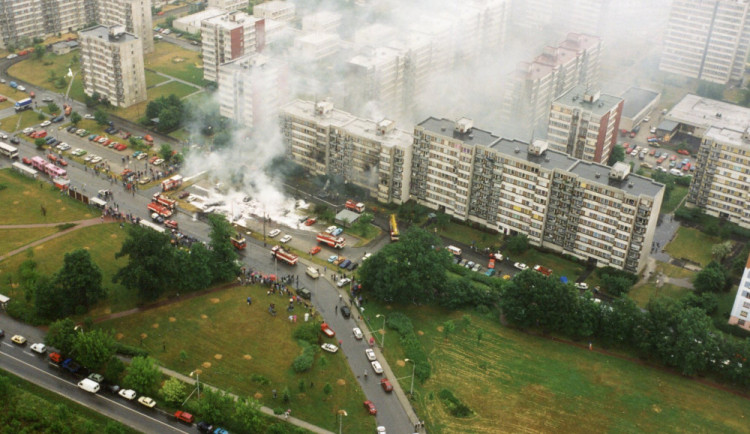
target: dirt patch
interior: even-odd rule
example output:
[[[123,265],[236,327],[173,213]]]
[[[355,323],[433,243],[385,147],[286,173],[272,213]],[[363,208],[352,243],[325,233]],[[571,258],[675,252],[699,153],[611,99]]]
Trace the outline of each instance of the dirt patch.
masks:
[[[43,245],[40,245],[34,248],[35,251],[42,250],[44,249]]]
[[[112,234],[111,233],[110,238],[115,239],[118,237],[117,234]]]
[[[658,406],[655,403],[652,407],[652,410],[656,413],[661,413],[662,411],[662,409]]]
[[[386,309],[388,310],[391,310],[392,308],[392,306],[390,305],[386,305]]]
[[[169,317],[169,322],[176,322],[176,318],[174,317]]]
[[[383,335],[385,334],[385,330],[383,329],[379,329],[378,332],[379,334]]]
[[[260,400],[263,396],[263,394],[259,392],[257,392],[253,395],[256,400]]]
[[[157,329],[159,328],[159,324],[158,323],[154,323],[153,325],[152,323],[152,328]]]
[[[417,330],[417,334],[420,336],[423,336],[424,334],[424,332],[420,330],[418,332]]]
[[[104,311],[104,313],[108,315],[109,314],[111,314],[111,310],[110,308],[106,308]]]
[[[141,339],[145,339],[149,336],[145,333],[141,333],[140,336]]]
[[[118,333],[115,335],[115,339],[119,341],[120,340],[124,337],[124,334],[122,333]]]
[[[61,209],[60,207],[60,211],[65,211],[66,209],[66,207],[62,207]]]
[[[31,193],[31,192],[27,190],[28,191],[25,191],[21,194],[26,195],[30,195]],[[58,199],[57,202],[61,202],[62,201]]]
[[[346,385],[346,381],[343,379],[338,379],[336,382],[336,384],[340,386],[344,386]]]
[[[208,317],[207,315],[203,314],[200,315],[201,319],[207,319]]]
[[[13,205],[17,205],[21,202],[18,201],[15,201],[14,200]]]
[[[252,360],[252,356],[247,354],[245,354],[244,356],[243,354],[243,359],[248,360]]]
[[[83,250],[90,250],[90,248],[91,247],[87,246],[82,247],[85,249]]]
[[[18,283],[15,283],[11,284],[11,287],[15,289],[16,288],[18,288],[20,284]]]
[[[221,354],[215,354],[214,357],[216,360],[221,360],[223,357],[223,355]]]
[[[212,298],[210,299],[211,303],[216,304],[220,302],[220,299],[218,298]]]
[[[407,363],[403,360],[397,360],[396,363],[396,365],[400,367],[404,367],[406,364]]]
[[[437,329],[438,332],[442,332],[444,331],[444,327],[442,326],[438,326]]]
[[[207,369],[211,367],[213,365],[209,362],[205,362],[201,365],[202,367]]]
[[[201,374],[204,372],[200,369],[195,369],[194,372],[199,375],[200,374]]]

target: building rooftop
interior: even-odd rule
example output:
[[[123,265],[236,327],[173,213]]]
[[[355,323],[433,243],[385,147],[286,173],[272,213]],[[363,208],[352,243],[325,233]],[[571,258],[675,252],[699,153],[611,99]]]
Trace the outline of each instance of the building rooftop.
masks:
[[[390,147],[395,146],[403,148],[410,148],[413,141],[413,136],[408,132],[394,128],[385,134],[378,134],[377,129],[377,123],[373,121],[360,118],[355,118],[346,125],[346,130],[353,134],[366,138],[370,140],[380,142],[382,145]]]
[[[664,185],[654,181],[652,179],[630,173],[625,179],[621,180],[610,178],[609,175],[611,168],[608,166],[581,160],[576,160],[575,164],[568,171],[582,178],[598,184],[605,185],[622,190],[627,194],[635,196],[643,195],[654,198],[664,187]]]
[[[516,159],[527,161],[549,170],[557,169],[564,170],[568,170],[577,160],[564,153],[547,150],[541,155],[537,155],[529,152],[529,144],[523,141],[506,139],[502,139],[491,147],[492,149]]]
[[[704,138],[713,140],[717,142],[737,146],[744,146],[750,149],[750,143],[743,139],[744,132],[726,128],[710,127],[703,136]]]
[[[610,110],[622,101],[622,98],[606,94],[602,94],[598,91],[594,92],[586,89],[586,86],[578,85],[555,100],[554,103],[562,105],[566,107],[574,107],[589,111],[597,115],[602,115],[609,112]],[[593,98],[586,98],[589,94]]]
[[[215,17],[227,14],[229,13],[225,10],[213,7],[209,7],[204,10],[193,14],[192,14],[175,19],[175,22],[182,23],[188,23],[194,25],[199,26],[201,21]]]
[[[131,42],[138,39],[135,35],[124,31],[125,27],[123,26],[111,26],[97,25],[97,26],[78,32],[83,37],[89,37],[94,38],[107,39],[111,42],[116,43],[120,43]],[[115,28],[120,27],[121,31]]]
[[[280,0],[274,0],[272,1],[268,1],[255,5],[253,9],[262,10],[268,12],[277,12],[282,11],[288,9],[294,9],[295,5],[289,2]]]
[[[630,87],[621,96],[624,101],[622,116],[631,119],[637,115],[654,100],[659,98],[660,93],[636,87]]]
[[[689,93],[667,113],[666,118],[667,119],[705,129],[712,127],[742,131],[746,130],[750,125],[750,109],[736,105],[694,95]]]
[[[254,23],[262,19],[241,11],[236,11],[234,12],[228,13],[203,20],[201,23],[206,23],[220,27],[229,30],[234,29],[239,27],[243,27],[256,24]]]
[[[480,145],[489,147],[501,138],[488,132],[473,127],[468,133],[460,133],[455,130],[456,122],[452,120],[430,117],[417,125],[421,127],[426,131],[460,140],[467,145]]]

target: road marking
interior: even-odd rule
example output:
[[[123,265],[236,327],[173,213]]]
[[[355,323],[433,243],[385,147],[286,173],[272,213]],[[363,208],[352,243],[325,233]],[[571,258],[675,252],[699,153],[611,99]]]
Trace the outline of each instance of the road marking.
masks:
[[[3,342],[3,344],[9,347],[14,347],[14,345],[9,344],[5,342]]]
[[[123,408],[174,430],[174,431],[187,434],[188,432],[179,429],[133,409],[111,399],[99,394],[94,394],[95,397],[106,400]],[[53,378],[71,387],[76,388],[76,385],[67,381],[60,379],[59,377],[10,355],[5,353],[0,353],[0,355],[4,355],[16,361]],[[74,397],[62,394],[58,392],[56,392],[62,396],[88,408],[94,411],[97,411],[90,407],[87,403],[80,401]],[[10,371],[14,374],[23,377],[23,375],[19,373]],[[117,420],[112,417],[105,414],[108,417],[112,419]],[[28,379],[26,380],[28,381],[34,382]],[[52,389],[46,389],[53,391]]]

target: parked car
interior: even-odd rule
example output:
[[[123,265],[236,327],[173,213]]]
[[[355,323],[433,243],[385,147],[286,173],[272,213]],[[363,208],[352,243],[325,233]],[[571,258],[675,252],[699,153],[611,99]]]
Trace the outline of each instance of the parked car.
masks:
[[[197,429],[201,432],[204,433],[212,433],[214,428],[213,425],[209,424],[207,421],[201,421],[196,424]]]
[[[339,348],[335,345],[330,343],[325,343],[321,345],[321,348],[326,351],[331,353],[335,353],[337,352]]]
[[[50,120],[47,120],[43,121],[40,125],[41,127],[45,127],[51,125],[52,122]]]
[[[577,282],[576,281],[575,286],[577,289],[586,290],[588,289],[588,284],[584,282]]]
[[[11,143],[16,144],[20,144],[20,139],[16,137],[12,137],[10,140]]]
[[[345,319],[349,319],[351,316],[351,311],[349,307],[347,306],[342,306],[340,309],[340,311],[342,315]]]
[[[326,228],[325,232],[329,234],[330,234],[335,230],[338,228],[335,226],[330,226]]]
[[[364,406],[371,415],[377,415],[377,410],[375,406],[371,401],[367,400],[365,401],[364,402]]]
[[[518,262],[516,262],[515,264],[514,262],[514,267],[522,271],[528,269],[528,267],[526,264]]]
[[[346,268],[351,264],[351,260],[347,259],[339,263],[339,267],[344,269]]]
[[[337,282],[337,286],[340,288],[350,283],[352,279],[348,278],[343,278],[338,281]]]
[[[369,361],[376,361],[377,359],[377,358],[373,349],[369,348],[368,347],[365,351],[366,356]]]
[[[338,258],[338,256],[336,255],[332,255],[328,258],[328,262],[331,263],[335,262]]]
[[[46,346],[42,343],[35,343],[30,346],[31,350],[39,354],[45,354],[47,350]]]
[[[104,377],[100,374],[96,373],[91,373],[87,378],[98,383],[102,383],[104,381]]]
[[[389,393],[393,391],[393,387],[389,380],[387,378],[383,378],[380,382],[382,387],[384,391]]]
[[[281,233],[281,230],[277,229],[272,229],[268,234],[269,237],[273,238],[277,236]]]
[[[290,235],[286,235],[281,238],[280,237],[280,242],[283,243],[287,243],[292,240],[292,236]]]
[[[379,375],[384,373],[382,372],[384,372],[382,367],[378,361],[372,361],[371,364],[373,369],[375,373]]]
[[[307,226],[312,226],[317,221],[316,218],[309,218],[307,219],[306,219],[304,224]]]
[[[300,297],[309,300],[311,299],[311,292],[307,289],[303,287],[296,290],[296,294]]]
[[[174,413],[174,417],[178,420],[187,423],[192,424],[194,421],[194,416],[191,414],[184,411],[179,410]]]
[[[11,339],[12,342],[18,345],[25,345],[27,341],[26,338],[20,335],[14,335]]]
[[[94,119],[95,117],[91,114],[87,114],[89,113],[83,115],[84,119]]]
[[[136,393],[134,390],[130,389],[123,389],[118,392],[118,395],[128,400],[132,401],[136,397]]]
[[[355,339],[359,340],[363,339],[363,333],[360,328],[356,327],[354,328],[353,329],[353,334],[355,338]]]
[[[152,408],[156,406],[156,401],[149,397],[143,396],[142,396],[138,398],[138,402],[142,405],[148,408]]]
[[[314,255],[320,252],[321,251],[321,247],[319,246],[314,246],[310,249],[309,253],[312,255]]]
[[[336,229],[331,232],[331,235],[335,236],[339,236],[344,230],[343,228],[337,227]]]

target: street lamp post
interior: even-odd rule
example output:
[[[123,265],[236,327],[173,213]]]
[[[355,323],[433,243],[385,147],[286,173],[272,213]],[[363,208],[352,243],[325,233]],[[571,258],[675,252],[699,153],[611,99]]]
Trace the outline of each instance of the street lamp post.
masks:
[[[342,426],[343,416],[348,416],[346,410],[342,409],[338,411],[339,419],[339,434],[343,433],[342,432]]]
[[[200,399],[200,389],[199,376],[199,372],[197,371],[192,371],[189,375],[191,378],[195,373],[196,377],[196,389],[193,390],[182,404],[183,407],[185,404],[192,396],[197,390],[198,394],[198,398]]]
[[[411,362],[413,365],[413,370],[412,374],[411,379],[410,396],[413,396],[414,377],[415,373],[415,369],[416,365],[415,361],[407,358],[408,359],[404,359],[405,362]]]
[[[381,348],[384,349],[384,342],[386,330],[385,329],[386,319],[385,315],[381,314],[378,314],[377,313],[376,318],[378,318],[382,317],[383,319],[382,335],[381,342]]]

